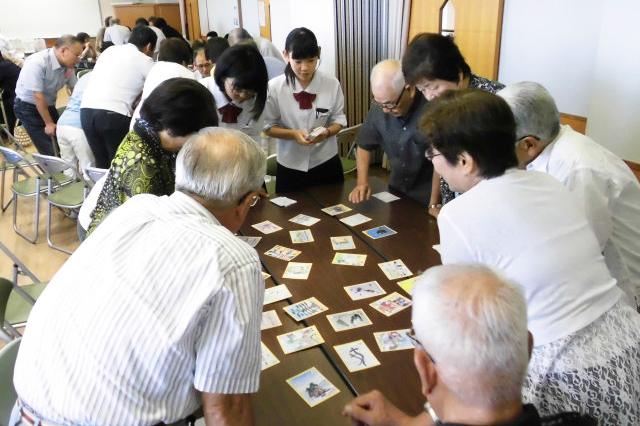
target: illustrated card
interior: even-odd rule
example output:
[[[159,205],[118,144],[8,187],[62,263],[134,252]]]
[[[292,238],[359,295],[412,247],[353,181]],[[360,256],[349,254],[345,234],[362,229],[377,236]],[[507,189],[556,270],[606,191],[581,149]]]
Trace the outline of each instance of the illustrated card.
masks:
[[[377,281],[372,281],[348,286],[343,287],[347,293],[352,300],[359,300],[380,295],[386,294],[386,291],[381,287]]]
[[[441,251],[441,245],[439,244],[435,244],[437,245],[433,245],[432,248],[440,254],[442,254]]]
[[[381,365],[379,361],[369,349],[363,340],[358,340],[348,343],[334,346],[334,348],[349,371],[352,372],[358,371]]]
[[[271,275],[263,271],[261,271],[262,276],[264,280],[267,280],[270,276],[271,278]]]
[[[242,240],[251,246],[255,248],[262,238],[263,237],[255,236],[238,236],[236,237]]]
[[[389,280],[394,280],[411,276],[413,274],[400,259],[390,261],[377,264],[382,270]]]
[[[261,371],[279,363],[280,362],[275,356],[263,342],[261,342]]]
[[[338,236],[334,237],[330,237],[331,242],[333,250],[341,250],[356,249],[355,244],[352,236]]]
[[[369,221],[372,219],[359,213],[352,215],[341,219],[339,220],[349,226],[353,227]]]
[[[259,223],[257,223],[252,225],[252,227],[265,234],[268,234],[276,232],[282,229],[282,228],[275,224],[267,220],[264,221]]]
[[[401,350],[412,349],[415,347],[410,339],[407,335],[411,329],[401,329],[403,330],[398,330],[379,332],[374,332],[374,337],[379,347],[381,352],[396,351]]]
[[[366,259],[367,255],[362,254],[342,253],[336,253],[332,261],[333,264],[341,265],[358,266],[364,266]]]
[[[265,289],[264,294],[264,300],[263,305],[266,305],[272,303],[292,297],[292,296],[285,284],[281,284],[276,286]]]
[[[374,197],[386,203],[393,202],[391,201],[399,200],[400,198],[386,191],[383,191],[372,195]]]
[[[314,367],[313,367],[287,380],[287,382],[302,399],[311,407],[315,406],[335,395],[341,391],[330,382]]]
[[[283,278],[290,279],[300,279],[304,280],[308,279],[309,274],[312,266],[312,263],[289,262],[283,274]]]
[[[303,214],[299,214],[288,220],[290,221],[304,226],[311,226],[320,221],[320,219],[316,218]]]
[[[324,343],[324,340],[315,326],[311,326],[305,328],[282,334],[277,336],[278,341],[282,348],[284,354],[287,354],[295,352]]]
[[[347,311],[339,313],[327,315],[328,320],[336,332],[370,325],[373,323],[362,309],[355,309],[357,310]]]
[[[289,306],[283,308],[294,320],[299,321],[303,320],[310,317],[329,309],[314,297],[312,297],[307,299]]]
[[[378,300],[371,303],[370,302],[370,306],[387,316],[390,316],[398,312],[407,308],[412,304],[411,300],[403,296],[396,292],[394,292]]]
[[[364,234],[373,239],[377,239],[385,237],[396,234],[397,232],[390,228],[385,225],[380,226],[363,231]]]
[[[299,230],[289,231],[291,239],[294,244],[313,242],[314,240],[311,230],[307,229],[303,230]]]
[[[421,277],[418,276],[400,281],[397,282],[398,285],[411,296],[416,282],[416,281]]]
[[[324,212],[332,216],[338,215],[352,210],[352,209],[342,204],[332,206],[321,209]]]
[[[290,261],[299,255],[301,251],[293,249],[278,245],[276,245],[264,253],[265,255],[277,258],[283,260]]]
[[[262,313],[261,324],[261,330],[264,330],[280,326],[282,324],[275,310],[271,310]]]
[[[279,196],[281,197],[277,197],[270,199],[271,202],[281,207],[288,207],[288,206],[296,203],[298,201],[288,198],[289,197]]]

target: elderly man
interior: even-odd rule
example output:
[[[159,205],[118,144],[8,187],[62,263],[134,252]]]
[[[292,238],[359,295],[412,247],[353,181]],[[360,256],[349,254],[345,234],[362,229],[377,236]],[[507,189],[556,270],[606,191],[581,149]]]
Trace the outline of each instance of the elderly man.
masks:
[[[575,195],[597,237],[609,270],[628,297],[629,301],[634,308],[640,307],[640,184],[627,165],[618,157],[588,137],[575,131],[569,126],[559,124],[559,113],[553,98],[543,86],[532,82],[522,82],[508,87],[497,93],[509,103],[515,117],[517,128],[516,151],[521,168],[549,173],[568,187]]]
[[[55,105],[58,91],[65,85],[72,89],[77,81],[74,71],[76,65],[82,52],[82,45],[74,35],[63,35],[56,43],[54,47],[35,53],[27,58],[21,71],[15,89],[16,97],[14,103],[14,111],[16,116],[22,123],[37,149],[39,153],[46,155],[55,155],[50,137],[56,135],[56,123],[59,117]]]
[[[132,32],[128,43],[120,46],[113,46],[101,54],[92,73],[92,78],[85,91],[81,104],[81,124],[95,158],[95,166],[108,169],[120,143],[129,130],[134,102],[142,91],[145,80],[154,63],[151,57],[154,51],[157,38],[153,30],[146,26],[136,26]]]
[[[244,41],[253,40],[261,54],[264,58],[271,57],[276,59],[283,63],[284,63],[284,58],[278,49],[272,41],[260,36],[253,38],[247,30],[243,28],[234,28],[229,33],[228,41],[231,46]]]
[[[193,65],[195,77],[198,80],[211,76],[211,71],[213,67],[213,62],[207,58],[206,53],[206,47],[202,47],[194,50],[193,57]]]
[[[365,424],[371,426],[432,425],[520,425],[524,426],[547,425],[596,425],[593,419],[573,413],[561,414],[541,419],[534,405],[522,405],[521,388],[527,370],[528,356],[532,343],[531,335],[527,333],[527,318],[526,305],[521,288],[487,266],[452,264],[428,269],[414,288],[412,318],[413,328],[411,337],[415,345],[414,360],[427,402],[425,412],[416,417],[411,417],[401,411],[377,391],[360,396],[345,407],[343,414],[351,418],[353,424]]]
[[[120,19],[116,18],[110,18],[110,24],[105,30],[103,41],[106,42],[111,42],[115,45],[122,45],[127,43],[130,35],[132,31],[127,27],[120,24]]]
[[[433,174],[433,166],[425,156],[426,144],[417,127],[418,122],[426,103],[425,97],[417,95],[415,87],[405,83],[400,62],[395,60],[385,60],[375,65],[371,72],[371,89],[374,101],[357,137],[357,184],[349,196],[350,201],[356,203],[369,199],[371,192],[368,182],[368,172],[373,150],[380,146],[387,155],[391,164],[390,187],[403,193],[424,205],[428,205],[431,188],[431,178]]]
[[[249,209],[258,199],[266,165],[265,155],[252,139],[238,131],[208,127],[189,140],[178,155],[176,171],[176,191],[171,196],[137,195],[114,211],[90,238],[83,243],[51,281],[31,312],[15,367],[14,382],[19,399],[14,410],[12,424],[86,424],[146,426],[179,422],[202,406],[206,425],[248,425],[253,423],[249,394],[258,390],[260,369],[260,324],[264,285],[257,251],[233,235],[244,221]]]

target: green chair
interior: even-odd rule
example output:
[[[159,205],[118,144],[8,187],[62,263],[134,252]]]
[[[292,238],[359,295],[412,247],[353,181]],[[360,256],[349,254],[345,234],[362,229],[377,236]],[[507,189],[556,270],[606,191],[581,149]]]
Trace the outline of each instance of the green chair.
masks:
[[[86,74],[92,71],[92,69],[82,69],[84,70],[80,70],[77,74],[77,78],[79,79]]]
[[[13,407],[17,398],[17,395],[13,383],[13,374],[21,339],[16,339],[8,344],[0,350],[0,394],[3,396],[0,399],[0,425],[8,425]]]
[[[31,310],[37,299],[46,287],[47,282],[40,282],[19,286],[15,285],[7,279],[0,277],[0,318],[2,321],[2,326],[0,330],[0,339],[6,341],[10,341],[21,336],[17,329],[26,325]]]
[[[341,155],[340,158],[344,174],[347,174],[357,169],[357,163],[355,158],[351,158],[353,156],[356,147],[355,140],[359,131],[361,124],[343,129],[337,134],[338,145],[340,152],[344,152],[346,150],[346,155]]]
[[[267,157],[267,164],[265,182],[266,188],[269,195],[271,196],[275,195],[275,184],[277,165],[277,161],[276,154],[273,154]]]

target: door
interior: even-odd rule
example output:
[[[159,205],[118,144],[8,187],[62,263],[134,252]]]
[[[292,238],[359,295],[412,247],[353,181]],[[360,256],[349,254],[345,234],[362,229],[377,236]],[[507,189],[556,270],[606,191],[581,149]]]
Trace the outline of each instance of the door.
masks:
[[[185,8],[186,22],[187,36],[190,41],[193,41],[197,39],[202,37],[200,24],[199,9],[198,0],[185,0]]]

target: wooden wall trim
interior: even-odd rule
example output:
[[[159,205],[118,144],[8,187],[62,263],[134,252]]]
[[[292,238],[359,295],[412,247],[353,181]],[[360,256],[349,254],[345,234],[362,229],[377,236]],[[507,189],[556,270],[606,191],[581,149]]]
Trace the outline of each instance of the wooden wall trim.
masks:
[[[560,123],[569,125],[576,131],[585,135],[586,129],[587,118],[585,117],[568,114],[564,113],[560,113]]]

